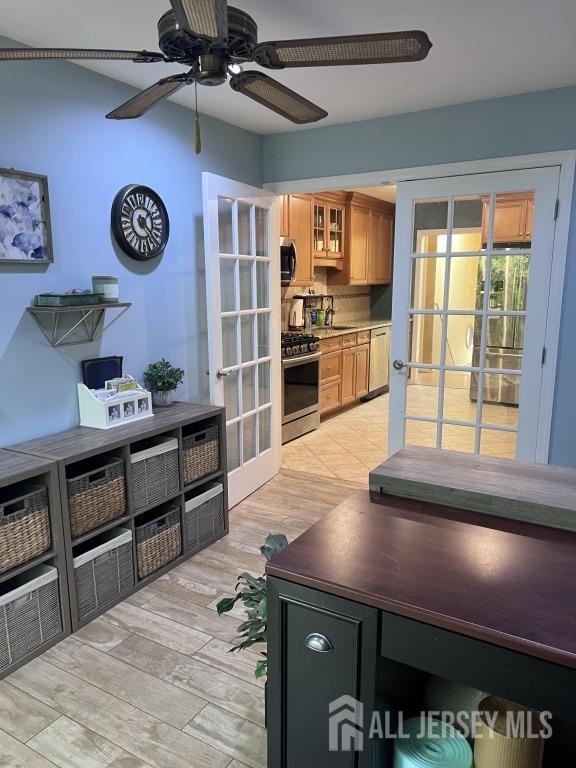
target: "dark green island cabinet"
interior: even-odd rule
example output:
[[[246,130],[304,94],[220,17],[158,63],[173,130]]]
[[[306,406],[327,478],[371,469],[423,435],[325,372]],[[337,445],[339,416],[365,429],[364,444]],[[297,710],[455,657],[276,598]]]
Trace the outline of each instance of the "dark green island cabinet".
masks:
[[[358,491],[268,562],[268,642],[269,670],[267,696],[268,768],[392,768],[394,739],[369,730],[376,725],[392,732],[398,722],[426,711],[426,692],[434,681],[462,684],[553,715],[554,737],[545,743],[543,768],[569,764],[576,754],[576,480],[576,471],[419,449],[405,449],[371,475],[371,492]],[[500,504],[493,487],[501,487],[504,500]]]

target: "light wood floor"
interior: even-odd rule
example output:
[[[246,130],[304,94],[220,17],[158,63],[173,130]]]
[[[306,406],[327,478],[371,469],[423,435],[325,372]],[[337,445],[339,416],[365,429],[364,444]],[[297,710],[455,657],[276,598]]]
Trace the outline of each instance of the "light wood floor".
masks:
[[[263,693],[263,682],[257,682],[252,671],[258,655],[250,651],[238,655],[228,653],[241,615],[218,617],[214,606],[222,596],[232,594],[239,571],[263,572],[263,560],[258,549],[269,532],[283,532],[292,540],[359,487],[356,483],[283,470],[281,474],[232,511],[230,536],[202,552],[0,683],[0,767],[10,768],[260,768],[266,765]]]

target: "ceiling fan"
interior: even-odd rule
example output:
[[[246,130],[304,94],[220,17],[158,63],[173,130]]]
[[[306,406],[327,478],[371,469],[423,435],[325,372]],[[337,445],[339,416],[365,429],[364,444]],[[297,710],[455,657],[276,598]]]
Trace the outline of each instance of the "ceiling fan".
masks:
[[[187,72],[162,79],[105,116],[111,119],[137,118],[184,86],[194,84],[215,86],[225,83],[230,75],[231,88],[297,124],[312,123],[327,117],[326,111],[260,71],[242,71],[242,65],[252,62],[269,69],[417,61],[426,58],[432,45],[426,33],[421,31],[408,31],[348,36],[275,41],[258,43],[256,23],[246,12],[226,5],[226,0],[170,0],[172,8],[161,16],[158,25],[160,52],[116,50],[40,48],[0,49],[0,61],[65,59],[72,60],[130,60],[136,63],[176,62],[190,68]]]

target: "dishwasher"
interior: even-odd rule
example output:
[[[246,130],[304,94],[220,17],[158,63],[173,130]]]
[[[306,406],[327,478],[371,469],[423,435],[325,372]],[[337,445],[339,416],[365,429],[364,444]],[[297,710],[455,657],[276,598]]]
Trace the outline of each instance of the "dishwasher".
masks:
[[[388,325],[371,330],[370,335],[370,358],[369,381],[369,391],[364,399],[370,399],[387,391],[389,387],[391,331],[391,326]]]

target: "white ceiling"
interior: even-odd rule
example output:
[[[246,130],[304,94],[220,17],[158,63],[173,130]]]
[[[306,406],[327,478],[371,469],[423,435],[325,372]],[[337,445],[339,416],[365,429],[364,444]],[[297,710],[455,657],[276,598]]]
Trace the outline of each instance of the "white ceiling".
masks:
[[[576,1],[567,0],[356,0],[346,3],[329,0],[234,0],[258,22],[260,40],[415,29],[424,29],[435,45],[425,62],[416,63],[290,70],[270,74],[326,109],[330,115],[320,125],[335,124],[519,93],[549,89],[576,84]],[[30,45],[143,49],[157,50],[156,22],[170,4],[164,0],[0,0],[0,34]],[[199,91],[201,111],[259,133],[273,133],[298,129],[294,125],[227,87],[222,86]],[[146,87],[160,77],[182,69],[171,65],[136,65],[130,62],[95,62],[89,68],[135,86]],[[178,93],[173,100],[192,108],[193,88]],[[34,65],[49,67],[48,63]]]

